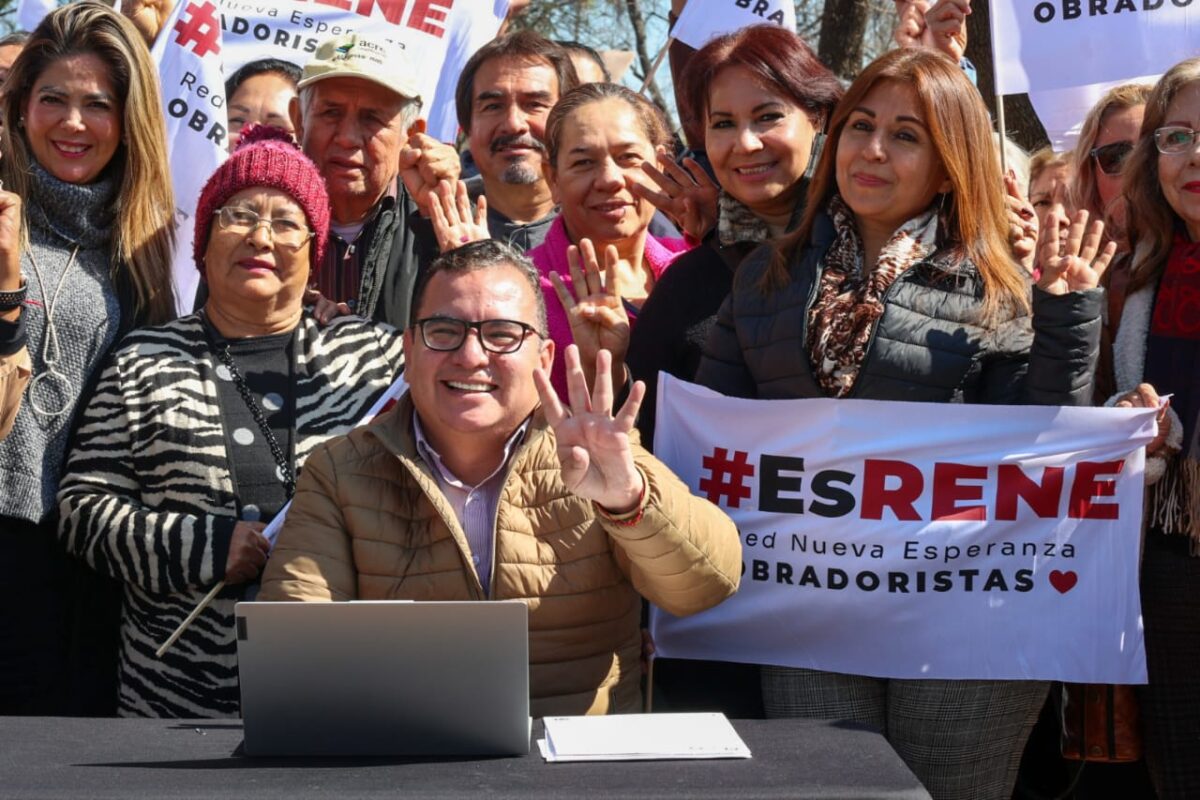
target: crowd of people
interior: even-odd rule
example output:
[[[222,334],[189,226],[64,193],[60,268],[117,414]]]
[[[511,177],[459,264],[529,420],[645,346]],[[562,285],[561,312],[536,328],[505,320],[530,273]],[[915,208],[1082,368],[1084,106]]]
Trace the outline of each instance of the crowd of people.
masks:
[[[851,398],[952,403],[1134,406],[1160,409],[1147,463],[1141,588],[1149,683],[1139,689],[1147,765],[1159,798],[1200,797],[1200,342],[1200,58],[1176,64],[1155,84],[1113,88],[1086,117],[1074,152],[1024,155],[997,137],[964,52],[969,0],[898,0],[897,46],[844,84],[797,34],[766,24],[718,37],[696,51],[675,41],[670,56],[683,140],[654,103],[609,79],[594,50],[524,32],[501,34],[468,59],[455,90],[461,148],[426,135],[413,64],[357,33],[329,38],[302,65],[271,59],[246,64],[227,77],[230,157],[208,178],[197,204],[193,257],[202,282],[194,313],[179,316],[170,273],[176,238],[161,96],[145,30],[106,4],[84,0],[53,11],[33,32],[0,40],[3,80],[0,201],[0,713],[235,718],[239,713],[233,605],[259,589],[260,600],[520,599],[529,603],[531,710],[538,715],[635,711],[642,707],[645,659],[654,649],[642,628],[644,600],[679,616],[711,608],[736,592],[742,567],[737,528],[719,508],[696,496],[651,453],[660,371],[745,398]],[[1040,681],[892,680],[784,667],[662,661],[653,690],[668,709],[860,720],[879,728],[935,798],[1007,798],[1050,686]],[[400,375],[408,392],[372,425],[355,426]],[[216,586],[216,597],[163,655],[155,651]],[[263,529],[292,501],[275,542]]]

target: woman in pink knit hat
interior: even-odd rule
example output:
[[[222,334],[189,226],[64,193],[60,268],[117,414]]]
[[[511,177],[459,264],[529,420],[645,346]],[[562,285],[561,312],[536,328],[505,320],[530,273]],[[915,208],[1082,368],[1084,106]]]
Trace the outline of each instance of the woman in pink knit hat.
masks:
[[[124,584],[118,708],[122,716],[235,717],[239,714],[233,608],[260,574],[270,548],[261,531],[291,496],[306,455],[320,443],[353,427],[402,368],[401,336],[392,328],[345,316],[323,327],[301,303],[328,237],[329,207],[322,177],[281,128],[244,129],[239,146],[207,182],[196,209],[194,256],[208,291],[202,311],[160,326],[140,329],[125,339],[108,363],[84,414],[58,498],[61,512],[60,537],[71,552]],[[155,651],[212,588],[223,581],[224,588],[161,659]]]

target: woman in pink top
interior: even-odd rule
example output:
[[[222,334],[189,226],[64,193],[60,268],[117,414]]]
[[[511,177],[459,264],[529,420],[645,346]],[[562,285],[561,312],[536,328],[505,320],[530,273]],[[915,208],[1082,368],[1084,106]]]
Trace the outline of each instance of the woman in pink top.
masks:
[[[572,341],[579,345],[589,384],[594,377],[594,355],[601,348],[612,350],[615,368],[621,370],[614,385],[621,386],[630,325],[663,271],[692,244],[683,239],[657,239],[647,229],[656,209],[643,195],[648,178],[642,164],[653,166],[660,155],[666,153],[672,139],[665,119],[659,109],[624,86],[597,82],[578,87],[561,98],[548,116],[545,133],[547,179],[560,212],[542,244],[526,253],[539,269],[548,311],[549,333],[557,348],[551,378],[561,397],[567,396],[562,354]],[[599,277],[602,263],[606,278]],[[556,290],[553,275],[561,286]],[[574,286],[581,280],[587,287]]]

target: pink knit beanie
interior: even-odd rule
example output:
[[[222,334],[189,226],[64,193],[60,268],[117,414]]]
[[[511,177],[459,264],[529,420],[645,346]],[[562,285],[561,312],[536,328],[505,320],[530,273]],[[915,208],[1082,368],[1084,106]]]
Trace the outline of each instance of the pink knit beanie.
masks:
[[[293,142],[290,134],[281,128],[265,125],[252,125],[243,129],[238,146],[225,162],[210,176],[201,193],[196,210],[193,245],[194,259],[198,269],[204,275],[204,256],[214,222],[214,214],[230,197],[247,188],[268,187],[283,191],[300,205],[314,234],[311,246],[314,272],[322,262],[328,238],[330,215],[329,201],[324,181],[316,167]]]

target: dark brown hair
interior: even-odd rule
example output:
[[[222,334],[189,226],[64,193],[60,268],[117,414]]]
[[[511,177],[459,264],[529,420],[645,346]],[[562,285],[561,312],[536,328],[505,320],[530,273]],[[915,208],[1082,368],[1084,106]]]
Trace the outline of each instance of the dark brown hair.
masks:
[[[548,116],[545,128],[545,144],[548,154],[548,162],[552,169],[557,169],[557,158],[561,144],[564,122],[579,108],[597,102],[613,99],[622,101],[631,107],[638,119],[644,134],[654,148],[669,148],[673,140],[666,117],[658,107],[637,93],[621,85],[612,83],[589,83],[578,87],[561,97]]]
[[[807,43],[793,32],[772,24],[752,26],[715,38],[693,54],[681,78],[681,90],[677,97],[681,121],[689,140],[699,143],[704,141],[705,118],[708,112],[710,88],[717,75],[727,67],[740,66],[752,73],[770,90],[790,99],[806,111],[816,127],[821,128],[842,96],[842,85],[830,70],[822,64]]]
[[[457,275],[488,269],[509,266],[520,272],[529,286],[536,305],[536,325],[539,332],[545,338],[548,328],[546,304],[539,271],[525,255],[506,243],[491,238],[469,243],[441,254],[418,276],[414,289],[411,307],[412,313],[411,326],[415,327],[428,286],[435,275],[442,273]]]
[[[455,102],[459,125],[464,132],[469,132],[471,127],[475,76],[484,62],[497,58],[511,58],[523,60],[547,62],[555,71],[558,79],[558,90],[560,98],[578,85],[578,79],[568,51],[561,46],[531,31],[520,31],[496,38],[482,47],[473,54],[461,71],[455,90]]]

